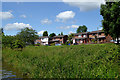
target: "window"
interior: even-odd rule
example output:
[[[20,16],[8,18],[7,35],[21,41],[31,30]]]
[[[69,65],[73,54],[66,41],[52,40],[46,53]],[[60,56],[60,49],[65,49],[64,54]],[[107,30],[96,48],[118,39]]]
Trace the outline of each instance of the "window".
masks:
[[[83,37],[80,35],[78,35],[78,37]]]
[[[86,35],[83,35],[83,37],[86,37]]]
[[[93,36],[95,36],[94,32],[92,35]]]
[[[101,33],[98,34],[101,35]]]

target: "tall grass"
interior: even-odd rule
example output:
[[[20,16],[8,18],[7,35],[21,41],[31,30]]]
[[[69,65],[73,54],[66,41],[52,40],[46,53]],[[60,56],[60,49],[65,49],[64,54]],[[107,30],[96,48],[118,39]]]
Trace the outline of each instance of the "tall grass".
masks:
[[[111,44],[107,44],[101,45],[100,44],[96,45],[92,44],[94,45],[82,45],[64,46],[29,46],[23,49],[23,51],[12,50],[8,48],[4,49],[3,50],[3,61],[12,65],[13,65],[13,67],[18,69],[22,72],[23,76],[26,75],[30,77],[28,78],[118,78],[120,75],[119,76],[119,71],[118,62],[119,64],[118,58],[120,53],[118,45]]]

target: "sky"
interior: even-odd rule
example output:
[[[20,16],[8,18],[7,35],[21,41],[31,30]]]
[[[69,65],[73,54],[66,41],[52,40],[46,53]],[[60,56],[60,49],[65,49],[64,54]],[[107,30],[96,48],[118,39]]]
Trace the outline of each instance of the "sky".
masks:
[[[104,2],[81,2],[77,3],[73,2],[66,2],[62,1],[64,2],[4,2],[2,4],[2,11],[0,12],[0,16],[2,19],[2,26],[6,35],[16,35],[22,29],[26,27],[31,28],[37,31],[38,33],[41,37],[44,31],[48,31],[49,35],[50,33],[54,33],[58,34],[62,32],[66,35],[72,33],[76,33],[76,31],[79,26],[86,25],[88,29],[88,31],[92,31],[97,30],[97,26],[100,30],[101,28],[101,20],[103,19],[101,15],[100,14],[100,4]]]

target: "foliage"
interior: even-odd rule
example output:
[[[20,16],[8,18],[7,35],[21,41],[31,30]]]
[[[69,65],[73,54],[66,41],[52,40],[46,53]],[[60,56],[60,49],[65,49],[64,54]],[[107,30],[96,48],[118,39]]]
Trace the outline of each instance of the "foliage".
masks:
[[[93,42],[91,43],[95,43],[95,39],[90,40]]]
[[[119,76],[119,68],[118,64],[120,60],[119,61],[120,48],[117,46],[119,45],[111,44],[92,44],[88,45],[77,45],[65,46],[67,45],[61,46],[41,46],[37,47],[29,46],[25,48],[24,48],[22,52],[9,49],[10,48],[3,49],[2,54],[3,58],[3,62],[9,63],[9,64],[13,65],[13,67],[18,69],[22,72],[23,76],[25,74],[30,78],[118,78]]]
[[[2,45],[4,46],[1,46],[5,48],[6,47],[10,47],[12,43],[12,42],[16,40],[16,36],[11,36],[5,35],[7,36],[3,35],[2,36]]]
[[[40,46],[40,44],[38,42],[37,44],[33,44],[36,46]]]
[[[103,17],[102,23],[103,29],[104,30],[106,35],[110,34],[114,39],[117,38],[117,41],[120,34],[120,27],[119,29],[120,23],[120,14],[119,16],[120,12],[120,1],[118,2],[106,2],[106,5],[102,5],[101,8],[100,13]]]
[[[54,33],[52,33],[48,36],[53,37],[57,35]]]
[[[14,40],[16,41],[12,42],[11,47],[13,49],[21,48],[21,49],[25,47],[25,43],[23,41],[19,40]]]
[[[63,32],[61,32],[61,35],[63,35]]]
[[[43,36],[48,36],[48,32],[46,31],[44,31],[43,34]]]
[[[86,32],[87,32],[87,28],[84,24],[83,26],[79,26],[77,29],[77,33]]]
[[[55,43],[52,43],[49,45],[54,46],[55,46]]]
[[[17,39],[22,41],[28,45],[32,44],[33,45],[34,45],[34,41],[38,38],[37,32],[35,30],[27,28],[23,29],[22,28],[21,32],[20,32],[16,35]]]

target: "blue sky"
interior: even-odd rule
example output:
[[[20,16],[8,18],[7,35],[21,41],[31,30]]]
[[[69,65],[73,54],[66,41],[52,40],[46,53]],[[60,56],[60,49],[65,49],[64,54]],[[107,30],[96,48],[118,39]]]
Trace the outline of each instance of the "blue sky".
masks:
[[[101,15],[100,14],[100,8],[96,6],[91,5],[91,9],[90,6],[90,4],[87,8],[86,5],[82,6],[82,9],[80,8],[81,6],[72,6],[69,4],[62,2],[19,2],[21,3],[13,2],[6,2],[8,3],[3,2],[2,5],[2,20],[3,18],[2,26],[6,35],[14,35],[21,31],[19,30],[22,29],[26,27],[32,28],[38,32],[40,36],[41,34],[42,36],[42,32],[47,30],[49,33],[49,34],[53,32],[57,34],[61,33],[62,31],[64,34],[68,34],[72,32],[76,32],[78,26],[85,25],[87,26],[89,32],[90,31],[97,30],[97,27],[101,28],[101,20],[103,19]]]

